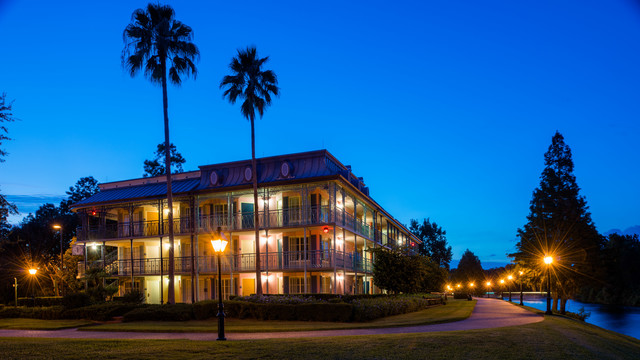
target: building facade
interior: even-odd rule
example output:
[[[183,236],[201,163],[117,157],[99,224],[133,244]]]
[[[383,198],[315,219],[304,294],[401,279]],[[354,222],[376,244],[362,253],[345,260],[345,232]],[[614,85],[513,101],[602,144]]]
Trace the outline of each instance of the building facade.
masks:
[[[87,268],[96,267],[103,269],[118,284],[120,296],[134,288],[140,290],[148,303],[161,303],[167,300],[168,270],[168,227],[173,225],[174,235],[175,302],[190,302],[216,298],[217,262],[210,240],[219,227],[230,242],[221,260],[223,296],[254,294],[256,287],[255,240],[260,246],[262,288],[264,293],[278,294],[317,293],[351,294],[380,292],[372,282],[372,255],[367,249],[381,246],[402,245],[417,249],[419,240],[372,199],[362,179],[357,177],[326,150],[316,151],[257,159],[258,187],[258,204],[254,206],[250,160],[202,166],[196,171],[175,174],[172,179],[174,224],[167,223],[166,176],[137,179],[100,184],[100,192],[74,205],[73,209],[81,216],[82,226],[78,228],[76,245],[83,245],[84,261],[79,264],[79,276],[83,276]],[[259,213],[260,238],[255,239],[254,211]]]

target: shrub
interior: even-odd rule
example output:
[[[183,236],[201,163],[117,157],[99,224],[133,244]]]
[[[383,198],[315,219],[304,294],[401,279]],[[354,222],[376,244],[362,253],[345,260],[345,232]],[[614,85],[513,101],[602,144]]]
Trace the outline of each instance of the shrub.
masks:
[[[91,299],[89,295],[83,292],[77,292],[79,293],[74,293],[66,295],[62,299],[62,304],[65,309],[72,309],[79,308],[91,305]]]
[[[54,319],[58,319],[62,318],[63,306],[50,306],[48,307],[8,307],[0,310],[0,318],[29,318],[49,320]]]
[[[453,296],[454,299],[466,299],[468,298],[468,294],[467,293],[459,292],[455,292]]]
[[[138,290],[133,290],[120,297],[114,297],[114,301],[126,303],[138,304],[142,304],[144,302],[145,298],[143,293]]]
[[[356,300],[352,301],[353,309],[353,321],[368,321],[383,317],[413,312],[420,310],[425,308],[433,303],[433,299],[426,299],[421,296],[388,296],[385,298],[376,298]]]
[[[312,303],[310,304],[303,304],[295,306],[295,311],[297,320],[306,321],[322,321],[345,322],[349,321],[351,319],[353,307],[351,304],[341,303]]]
[[[85,319],[97,321],[107,321],[116,316],[122,316],[126,313],[136,308],[141,305],[110,302],[112,303],[105,303],[88,306],[80,308],[66,310],[62,316],[69,319]]]
[[[193,309],[193,313],[194,319],[201,320],[205,320],[213,317],[217,315],[218,305],[218,301],[212,300],[203,300],[205,301],[200,301],[192,305]]]
[[[178,304],[170,305],[166,304],[164,305],[147,305],[136,308],[124,314],[123,317],[123,322],[140,321],[186,321],[194,318],[192,305],[186,304]]]

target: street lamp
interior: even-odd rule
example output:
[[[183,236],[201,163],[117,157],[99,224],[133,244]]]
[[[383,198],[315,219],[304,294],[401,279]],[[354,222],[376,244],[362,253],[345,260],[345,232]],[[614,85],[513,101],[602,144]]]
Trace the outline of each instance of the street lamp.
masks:
[[[553,257],[548,255],[544,257],[544,262],[547,266],[547,308],[546,312],[547,316],[552,314],[551,307],[550,283],[550,267],[553,262]]]
[[[511,282],[513,278],[513,276],[512,275],[508,275],[508,277],[507,277],[509,281],[508,287],[509,293],[509,302],[512,302],[512,297],[511,286]]]
[[[58,224],[53,224],[53,228],[59,231],[60,237],[60,254],[61,258],[60,267],[61,277],[60,281],[61,291],[61,295],[64,296],[64,285],[62,279],[63,279],[62,274],[63,269],[64,265],[63,241],[62,226]]]
[[[216,239],[212,239],[211,241],[214,251],[217,255],[218,277],[218,293],[219,301],[218,312],[217,316],[219,320],[218,325],[218,336],[217,340],[226,340],[224,332],[224,319],[225,315],[223,309],[222,292],[221,269],[221,254],[225,251],[228,241],[220,238],[221,234],[221,229],[219,226],[215,235]]]
[[[500,298],[502,301],[504,297],[503,292],[503,287],[505,282],[504,279],[500,279],[499,283],[500,281],[501,294]]]
[[[520,305],[523,306],[523,281],[522,279],[523,275],[523,271],[519,271],[520,279]]]
[[[32,283],[32,293],[33,305],[35,308],[35,283]],[[28,271],[31,276],[35,279],[35,276],[37,272],[37,269],[33,268],[30,268]]]
[[[491,282],[489,281],[486,282],[487,292],[487,298],[489,298],[489,291],[491,286]]]

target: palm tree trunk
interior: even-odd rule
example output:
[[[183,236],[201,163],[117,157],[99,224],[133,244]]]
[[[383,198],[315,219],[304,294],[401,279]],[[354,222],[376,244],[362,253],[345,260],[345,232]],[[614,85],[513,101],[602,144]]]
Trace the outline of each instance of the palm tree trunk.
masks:
[[[255,155],[255,141],[254,120],[252,117],[251,122],[251,134],[252,156],[252,161],[253,177],[252,175],[254,202],[254,217],[255,239],[255,254],[256,258],[255,262],[256,266],[256,295],[262,295],[261,276],[260,251],[259,230],[258,200],[258,190],[257,169],[257,165]]]
[[[173,220],[173,204],[172,193],[171,170],[170,148],[169,133],[168,104],[167,88],[166,69],[166,58],[161,59],[162,73],[163,108],[164,114],[165,153],[165,166],[167,186],[168,220],[169,243],[168,270],[168,289],[167,304],[175,304],[174,271],[174,243]]]

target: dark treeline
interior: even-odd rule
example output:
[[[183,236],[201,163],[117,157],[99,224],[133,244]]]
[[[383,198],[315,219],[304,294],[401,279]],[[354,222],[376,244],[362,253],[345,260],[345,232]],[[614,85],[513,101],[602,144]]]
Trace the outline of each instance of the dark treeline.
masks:
[[[0,239],[0,301],[4,303],[12,303],[14,299],[14,292],[13,283],[18,280],[18,297],[31,296],[60,296],[63,290],[77,290],[79,284],[76,279],[78,262],[81,257],[73,255],[70,247],[80,222],[79,217],[69,209],[71,205],[95,193],[99,190],[96,179],[90,176],[82,178],[66,192],[67,198],[62,200],[58,206],[50,203],[41,205],[34,214],[28,214],[18,225],[10,226],[6,223],[6,218],[2,219],[3,225],[7,230]],[[60,266],[61,241],[60,231],[53,226],[58,225],[62,227],[62,251],[64,251],[64,266]],[[27,271],[32,268],[37,270],[36,276],[31,276]]]

